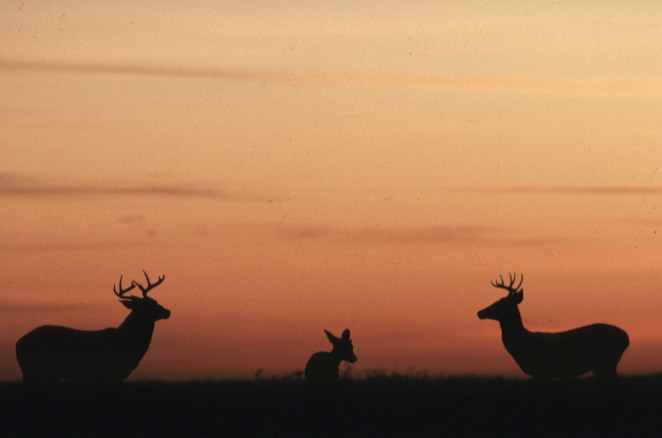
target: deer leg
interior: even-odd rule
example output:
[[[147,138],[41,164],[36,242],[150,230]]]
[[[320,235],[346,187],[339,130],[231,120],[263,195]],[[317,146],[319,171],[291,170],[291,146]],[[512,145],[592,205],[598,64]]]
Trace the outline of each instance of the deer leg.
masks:
[[[592,370],[595,376],[601,381],[608,382],[612,382],[618,379],[617,371],[617,367],[620,357],[614,359],[613,357],[604,359]]]

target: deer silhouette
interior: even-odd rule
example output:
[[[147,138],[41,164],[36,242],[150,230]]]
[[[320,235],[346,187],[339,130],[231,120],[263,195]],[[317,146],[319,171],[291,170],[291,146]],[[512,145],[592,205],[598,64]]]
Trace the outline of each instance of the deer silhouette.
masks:
[[[119,282],[119,293],[113,285],[113,291],[123,305],[132,311],[119,327],[93,331],[84,331],[66,327],[47,325],[36,328],[19,339],[16,345],[16,355],[23,374],[22,382],[28,389],[51,389],[60,379],[88,386],[94,385],[113,386],[120,384],[137,366],[149,347],[156,320],[169,319],[171,312],[146,295],[149,291],[163,282],[165,277],[161,275],[155,283],[151,284],[147,273],[143,270],[148,284],[144,287],[135,281],[126,289],[122,289],[122,276]],[[142,297],[124,295],[137,286],[142,292]]]
[[[523,299],[523,289],[520,289],[523,279],[523,274],[518,285],[513,287],[516,280],[516,274],[510,275],[510,284],[506,286],[501,275],[501,282],[492,282],[492,286],[507,290],[508,295],[477,313],[480,319],[491,319],[499,321],[502,332],[502,340],[506,349],[524,373],[531,376],[535,380],[575,377],[592,371],[598,378],[609,380],[617,378],[616,366],[630,342],[626,331],[612,325],[604,324],[594,324],[556,333],[531,332],[524,327],[518,307]]]
[[[350,333],[349,329],[345,329],[339,339],[327,330],[324,331],[333,348],[331,352],[318,352],[313,354],[308,361],[305,368],[305,375],[306,381],[313,385],[320,386],[331,386],[336,384],[339,379],[339,366],[342,360],[352,363],[357,362],[357,357],[354,355],[352,342],[350,338]]]

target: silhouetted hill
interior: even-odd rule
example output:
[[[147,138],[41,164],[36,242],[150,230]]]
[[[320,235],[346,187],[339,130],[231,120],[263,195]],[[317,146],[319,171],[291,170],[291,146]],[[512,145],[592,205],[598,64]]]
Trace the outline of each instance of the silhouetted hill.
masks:
[[[62,384],[51,396],[27,400],[19,383],[0,383],[0,436],[243,436],[249,437],[262,436],[498,436],[583,436],[662,436],[662,376],[625,377],[614,387],[603,387],[594,379],[555,381],[540,387],[527,380],[462,377],[446,378],[410,378],[399,376],[373,376],[365,380],[344,380],[331,392],[310,391],[302,381],[294,379],[168,383],[156,382],[129,382],[115,392],[93,393]]]

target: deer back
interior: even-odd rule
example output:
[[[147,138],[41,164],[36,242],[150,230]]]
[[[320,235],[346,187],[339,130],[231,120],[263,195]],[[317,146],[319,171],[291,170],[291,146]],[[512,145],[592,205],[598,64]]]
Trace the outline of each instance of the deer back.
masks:
[[[59,326],[41,326],[28,333],[17,342],[16,349],[17,359],[25,377],[52,381],[63,380],[83,382],[103,381],[114,382],[121,382],[135,369],[147,350],[149,343],[137,342],[137,338],[126,338],[118,328],[111,328],[95,331],[85,331]]]
[[[607,324],[593,324],[565,331],[552,333],[540,332],[529,332],[520,344],[507,348],[522,370],[527,374],[537,377],[554,378],[573,377],[589,372],[593,372],[599,376],[615,376],[616,366],[629,344],[629,337],[625,331],[615,326]]]

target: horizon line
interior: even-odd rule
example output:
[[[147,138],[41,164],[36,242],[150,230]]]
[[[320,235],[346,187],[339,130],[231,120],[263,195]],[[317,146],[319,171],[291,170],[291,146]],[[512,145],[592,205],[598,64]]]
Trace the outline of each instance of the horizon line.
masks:
[[[446,373],[440,372],[432,374],[424,370],[416,370],[412,372],[385,371],[380,370],[365,370],[353,375],[341,378],[340,381],[368,381],[372,379],[401,380],[401,379],[426,381],[435,380],[453,380],[457,379],[476,380],[503,380],[527,382],[531,382],[531,377],[520,372],[486,374],[469,372],[465,373]],[[234,382],[254,382],[287,381],[296,382],[299,373],[303,374],[303,370],[296,370],[288,373],[260,374],[256,379],[254,371],[252,377],[241,377],[237,376],[217,377],[191,377],[175,379],[171,378],[127,378],[122,385],[153,383],[172,384],[229,383]],[[618,379],[662,379],[662,371],[636,372],[635,373],[619,372]],[[0,380],[0,384],[15,384],[22,385],[21,378],[9,380]],[[575,377],[574,380],[590,380],[596,378],[589,373],[581,376]],[[305,379],[301,377],[300,381],[305,383]]]

